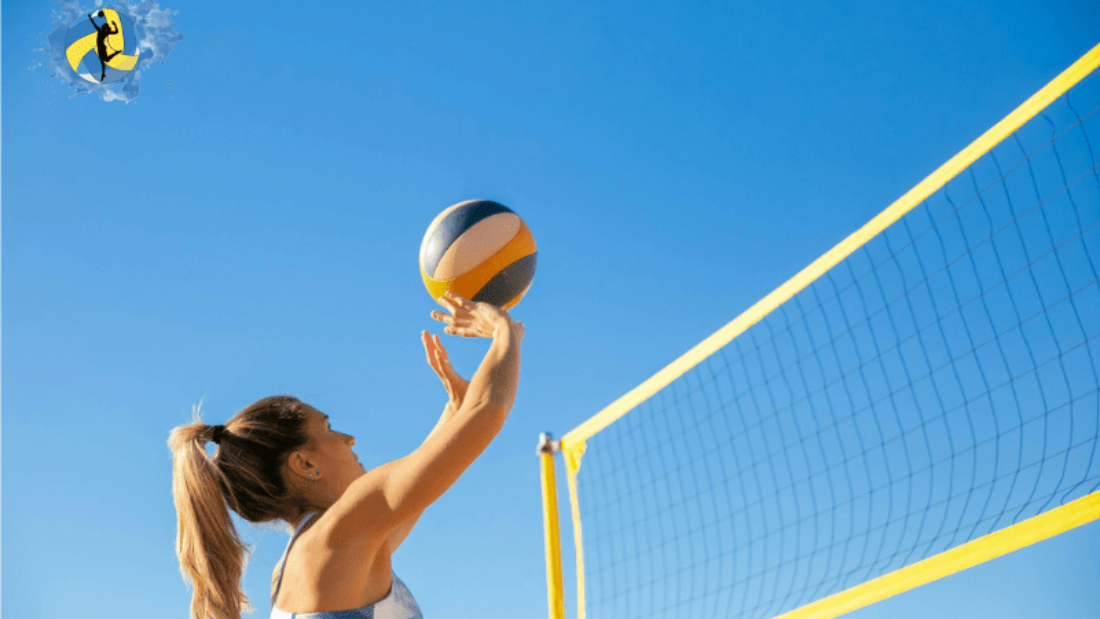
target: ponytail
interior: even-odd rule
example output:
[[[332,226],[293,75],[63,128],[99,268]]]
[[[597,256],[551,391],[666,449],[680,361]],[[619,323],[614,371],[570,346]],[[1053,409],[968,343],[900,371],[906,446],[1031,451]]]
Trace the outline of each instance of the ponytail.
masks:
[[[184,580],[194,585],[190,616],[196,619],[239,619],[242,612],[253,612],[251,604],[239,585],[251,551],[240,539],[223,496],[226,480],[206,451],[205,444],[213,436],[213,427],[201,422],[199,408],[195,408],[195,423],[173,429],[169,439],[169,446],[173,453],[173,495],[177,512],[177,531],[176,550]]]

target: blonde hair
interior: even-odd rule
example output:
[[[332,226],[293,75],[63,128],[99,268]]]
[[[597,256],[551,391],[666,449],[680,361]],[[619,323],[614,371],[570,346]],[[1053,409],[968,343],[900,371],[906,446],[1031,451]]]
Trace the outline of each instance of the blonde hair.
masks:
[[[201,421],[201,404],[193,409],[193,422],[173,429],[167,442],[173,456],[173,496],[177,512],[176,550],[184,580],[194,587],[189,615],[195,619],[240,619],[241,613],[255,610],[239,585],[252,550],[241,539],[229,514],[230,508],[246,521],[256,524],[280,520],[288,523],[309,509],[301,493],[289,488],[280,472],[286,456],[310,442],[305,423],[316,410],[292,396],[275,396],[260,400],[241,411],[227,422],[213,457],[206,452],[206,443],[214,438],[214,427]]]

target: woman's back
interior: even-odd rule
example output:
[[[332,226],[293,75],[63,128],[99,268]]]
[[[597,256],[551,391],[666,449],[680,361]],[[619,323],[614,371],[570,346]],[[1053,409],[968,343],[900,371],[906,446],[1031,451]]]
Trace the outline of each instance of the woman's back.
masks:
[[[304,517],[289,542],[280,564],[272,597],[272,619],[420,619],[422,615],[412,595],[391,569],[389,553],[383,548],[343,547],[326,543],[324,522],[314,512]]]

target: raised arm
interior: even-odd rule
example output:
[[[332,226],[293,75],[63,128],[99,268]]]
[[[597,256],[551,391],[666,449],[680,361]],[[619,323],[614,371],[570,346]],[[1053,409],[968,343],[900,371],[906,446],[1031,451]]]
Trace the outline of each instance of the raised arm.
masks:
[[[454,301],[441,302],[455,315],[432,316],[450,325],[445,332],[470,337],[490,337],[494,340],[470,383],[462,405],[447,422],[439,425],[420,447],[408,456],[373,470],[357,479],[329,511],[333,516],[338,539],[361,537],[380,539],[409,519],[417,515],[446,492],[487,447],[500,430],[509,414],[516,396],[519,378],[521,329],[506,313],[493,306],[454,297]]]

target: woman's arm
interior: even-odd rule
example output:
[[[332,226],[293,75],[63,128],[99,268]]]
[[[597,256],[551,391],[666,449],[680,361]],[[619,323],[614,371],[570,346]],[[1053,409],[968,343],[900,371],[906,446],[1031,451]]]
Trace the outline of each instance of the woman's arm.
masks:
[[[462,405],[471,382],[461,377],[450,363],[448,354],[437,335],[431,335],[426,331],[422,331],[422,340],[427,356],[429,366],[437,373],[449,395],[449,399],[440,418],[425,440],[429,439],[453,419]],[[389,549],[391,554],[397,550],[410,533],[422,515],[423,510],[409,518],[396,528],[389,536]],[[521,340],[524,332],[523,323],[517,321]]]
[[[421,510],[403,522],[389,535],[389,548],[391,554],[397,550],[410,533],[422,515],[425,510]],[[438,422],[425,440],[429,439],[434,435],[447,423],[455,416],[457,410],[452,402],[448,402]]]
[[[425,440],[429,439],[434,435],[446,424],[452,419],[453,419],[458,410],[455,405],[448,401],[441,416]]]
[[[520,361],[520,339],[514,323],[507,317],[494,325],[493,342],[482,363],[473,378],[461,408],[412,454],[401,461],[385,481],[383,493],[391,514],[379,514],[382,521],[396,517],[395,526],[410,515],[421,511],[441,496],[488,446],[502,427],[510,412],[517,393]]]
[[[337,538],[387,536],[422,511],[446,492],[487,447],[499,432],[510,412],[517,393],[520,362],[520,330],[506,312],[487,304],[470,302],[459,297],[440,302],[455,314],[452,318],[436,311],[432,316],[448,324],[447,333],[472,337],[491,337],[493,342],[470,384],[462,405],[412,454],[371,471],[357,479],[330,510],[337,524]]]

